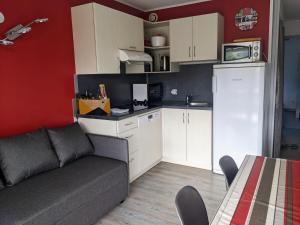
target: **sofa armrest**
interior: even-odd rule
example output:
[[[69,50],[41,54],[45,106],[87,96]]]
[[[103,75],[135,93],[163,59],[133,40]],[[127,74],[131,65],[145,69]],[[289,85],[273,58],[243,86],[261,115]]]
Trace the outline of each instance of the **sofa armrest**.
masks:
[[[124,162],[128,164],[129,162],[129,158],[128,141],[125,139],[120,138],[116,137],[100,135],[92,134],[87,134],[94,147],[95,151],[95,155],[101,156],[105,157],[119,160]]]

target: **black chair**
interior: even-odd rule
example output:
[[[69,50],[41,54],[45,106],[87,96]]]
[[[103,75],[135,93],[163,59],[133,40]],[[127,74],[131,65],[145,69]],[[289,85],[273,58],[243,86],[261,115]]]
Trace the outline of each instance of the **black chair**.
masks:
[[[175,201],[178,214],[180,218],[182,225],[209,225],[208,217],[206,208],[202,198],[197,190],[193,187],[189,186],[185,186],[177,193]]]
[[[235,162],[232,157],[225,155],[227,156],[223,156],[219,161],[219,164],[225,176],[226,180],[226,186],[227,190],[228,190],[233,181],[235,177],[238,172],[238,168]]]

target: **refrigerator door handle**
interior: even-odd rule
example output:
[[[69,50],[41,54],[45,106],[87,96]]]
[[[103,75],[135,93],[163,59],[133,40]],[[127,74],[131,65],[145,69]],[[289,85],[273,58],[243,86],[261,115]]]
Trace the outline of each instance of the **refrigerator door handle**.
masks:
[[[216,93],[217,91],[217,77],[214,75],[213,74],[212,81],[212,89],[213,93]]]

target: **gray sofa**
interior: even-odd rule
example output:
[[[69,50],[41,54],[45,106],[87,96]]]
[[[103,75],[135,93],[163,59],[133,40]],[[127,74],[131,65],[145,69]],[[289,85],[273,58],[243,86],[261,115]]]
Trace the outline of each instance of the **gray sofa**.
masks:
[[[0,225],[90,225],[94,224],[105,214],[125,200],[128,194],[129,187],[128,164],[128,145],[127,140],[113,137],[88,134],[87,135],[94,148],[93,153],[79,158],[65,165],[30,177],[12,186],[3,188],[0,192]]]

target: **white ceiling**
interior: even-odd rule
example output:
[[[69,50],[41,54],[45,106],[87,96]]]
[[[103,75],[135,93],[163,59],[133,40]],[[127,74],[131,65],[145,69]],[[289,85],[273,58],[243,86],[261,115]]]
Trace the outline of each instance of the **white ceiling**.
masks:
[[[138,9],[144,11],[150,11],[159,9],[166,8],[183,5],[201,2],[209,1],[211,0],[115,0],[117,1],[130,6]]]
[[[300,0],[283,0],[283,4],[284,16],[285,20],[293,20],[300,19]]]

